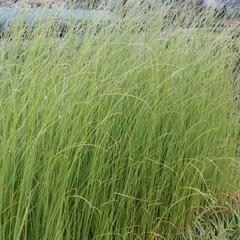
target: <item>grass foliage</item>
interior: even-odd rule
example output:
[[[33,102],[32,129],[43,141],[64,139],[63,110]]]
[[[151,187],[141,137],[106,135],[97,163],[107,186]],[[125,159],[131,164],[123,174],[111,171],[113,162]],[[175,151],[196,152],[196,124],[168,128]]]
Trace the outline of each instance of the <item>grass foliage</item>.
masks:
[[[70,24],[68,32],[61,38],[56,37],[56,32],[50,23],[39,23],[34,30],[23,28],[18,22],[3,29],[4,36],[0,43],[0,170],[0,240],[89,240],[188,239],[239,239],[239,162],[236,154],[238,123],[235,99],[236,88],[232,74],[237,55],[233,47],[231,28],[218,33],[209,30],[209,23],[204,23],[201,29],[195,27],[197,23],[185,16],[184,21],[177,19],[165,18],[160,14],[151,12],[138,16],[129,14],[124,20],[117,20],[113,23],[100,26],[92,23],[77,28]],[[182,25],[187,18],[188,29]]]

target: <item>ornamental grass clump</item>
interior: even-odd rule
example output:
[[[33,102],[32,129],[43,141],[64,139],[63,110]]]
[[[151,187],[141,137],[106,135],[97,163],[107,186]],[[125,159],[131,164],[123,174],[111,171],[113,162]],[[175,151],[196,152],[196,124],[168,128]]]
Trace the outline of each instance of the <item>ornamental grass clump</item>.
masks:
[[[69,23],[68,29],[60,39],[50,23],[42,23],[32,28],[14,24],[5,28],[0,45],[0,110],[0,240],[40,240],[147,239],[230,239],[239,239],[239,164],[236,153],[238,141],[238,113],[236,109],[233,70],[237,56],[232,47],[233,43],[230,30],[217,33],[210,31],[207,23],[200,28],[184,27],[182,22],[166,25],[167,19],[149,12],[137,17],[130,15],[123,20],[117,19],[112,23],[101,24],[87,23],[77,27]]]

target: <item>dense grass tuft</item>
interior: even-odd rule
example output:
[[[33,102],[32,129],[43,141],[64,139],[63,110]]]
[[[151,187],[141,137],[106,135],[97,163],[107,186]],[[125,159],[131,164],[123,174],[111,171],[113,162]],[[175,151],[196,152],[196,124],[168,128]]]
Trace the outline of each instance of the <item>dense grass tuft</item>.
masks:
[[[1,84],[0,93],[0,239],[5,240],[87,240],[100,239],[104,240],[119,239],[239,239],[239,164],[236,153],[238,125],[233,84],[233,70],[237,55],[233,50],[232,29],[217,33],[209,31],[209,22],[202,23],[202,29],[196,28],[192,19],[189,28],[184,28],[184,22],[179,20],[169,25],[169,19],[149,13],[138,17],[126,17],[124,21],[117,21],[109,25],[86,24],[85,30],[70,27],[62,38],[57,38],[50,24],[40,24],[34,30],[16,25],[4,29],[4,36],[0,44],[0,80]]]

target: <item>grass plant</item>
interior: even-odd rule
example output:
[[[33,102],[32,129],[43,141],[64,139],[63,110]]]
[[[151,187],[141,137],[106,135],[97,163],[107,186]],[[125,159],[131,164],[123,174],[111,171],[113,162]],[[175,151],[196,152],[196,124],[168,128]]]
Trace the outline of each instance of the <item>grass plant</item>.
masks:
[[[161,239],[178,240],[240,239],[239,190],[239,160],[236,154],[239,127],[238,114],[236,110],[233,71],[237,56],[233,49],[232,28],[218,33],[209,30],[209,23],[204,23],[201,29],[197,28],[195,20],[187,21],[188,29],[184,25],[180,15],[176,18],[164,18],[162,14],[150,12],[139,16],[130,14],[123,20],[118,19],[113,23],[99,26],[93,23],[87,23],[84,31],[69,24],[69,29],[62,38],[57,37],[50,23],[40,23],[31,30],[17,23],[3,29],[4,35],[0,43],[0,185],[0,240],[112,240]]]

